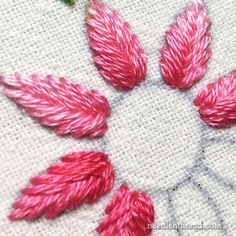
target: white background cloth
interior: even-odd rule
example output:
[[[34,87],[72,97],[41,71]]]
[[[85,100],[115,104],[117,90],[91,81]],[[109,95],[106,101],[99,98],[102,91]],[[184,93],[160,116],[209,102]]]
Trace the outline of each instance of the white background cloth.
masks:
[[[146,191],[151,195],[156,211],[156,223],[161,225],[169,222],[191,224],[222,224],[225,229],[206,231],[168,230],[154,231],[153,235],[211,235],[236,235],[236,127],[225,130],[214,129],[202,124],[191,102],[201,87],[236,68],[236,1],[232,0],[217,1],[213,0],[205,1],[209,16],[213,23],[210,30],[214,38],[211,47],[214,53],[209,62],[209,69],[203,80],[187,92],[173,91],[163,83],[158,66],[159,50],[164,44],[164,32],[168,29],[168,25],[174,21],[176,14],[182,12],[185,6],[190,4],[191,0],[115,0],[105,1],[112,7],[120,12],[124,19],[128,21],[139,38],[148,55],[148,71],[147,82],[133,91],[122,93],[115,90],[102,79],[92,61],[84,24],[86,0],[79,0],[74,10],[57,0],[2,0],[0,6],[0,73],[6,75],[12,74],[17,71],[27,74],[38,73],[70,77],[71,81],[93,88],[100,89],[109,98],[113,111],[112,116],[108,119],[109,130],[105,138],[97,140],[76,140],[69,137],[58,137],[50,130],[41,126],[33,119],[29,117],[10,100],[1,94],[0,103],[0,181],[0,236],[24,236],[59,235],[63,236],[88,235],[96,235],[95,229],[104,215],[104,208],[120,184],[126,182],[134,189]],[[58,161],[61,156],[70,151],[101,150],[109,154],[117,174],[117,182],[111,193],[92,206],[84,205],[72,212],[67,212],[52,222],[41,218],[31,223],[23,221],[10,223],[6,217],[11,209],[11,205],[19,196],[19,190],[27,184],[29,179],[46,169],[49,165]]]

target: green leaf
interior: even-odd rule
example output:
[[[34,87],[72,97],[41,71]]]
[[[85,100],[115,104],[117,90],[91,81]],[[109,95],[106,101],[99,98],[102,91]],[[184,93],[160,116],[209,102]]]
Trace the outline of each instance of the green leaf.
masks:
[[[74,6],[76,2],[76,0],[63,0],[64,2],[70,6]]]

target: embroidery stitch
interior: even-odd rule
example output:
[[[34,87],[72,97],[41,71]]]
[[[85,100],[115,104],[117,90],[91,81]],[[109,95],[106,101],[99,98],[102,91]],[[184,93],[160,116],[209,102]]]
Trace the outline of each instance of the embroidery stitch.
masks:
[[[117,192],[105,210],[107,215],[97,228],[97,232],[98,232],[103,236],[120,235],[124,235],[147,236],[151,234],[151,229],[147,226],[154,223],[154,208],[152,203],[149,197],[144,193],[136,192],[132,192],[125,184],[119,188]]]
[[[127,186],[123,186],[119,189],[117,194],[108,207],[106,211],[108,215],[96,230],[103,235],[117,235],[120,231],[119,227],[123,227],[122,229],[128,236],[130,231],[132,234],[141,236],[145,235],[149,235],[150,233],[146,228],[148,224],[152,224],[154,220],[154,210],[151,201],[147,195],[142,193],[135,192],[131,192]],[[198,73],[204,75],[203,71],[206,70],[206,64],[205,66],[206,58],[211,55],[209,49],[204,48],[205,62],[199,66],[201,66],[202,71],[195,71],[195,74],[193,73],[187,76],[188,79],[185,81],[173,81],[169,84],[175,86],[180,89],[184,89],[191,86],[201,78],[194,78]],[[129,81],[128,85],[124,80],[121,84],[118,84],[122,81],[111,81],[113,85],[120,89],[127,89],[131,88],[135,86],[134,81]],[[46,210],[46,217],[51,218],[63,211],[64,205],[60,207],[60,212],[51,212],[55,209],[58,210],[58,205],[60,202],[59,200],[55,205],[49,206],[48,213]],[[122,213],[126,210],[129,214],[131,210],[131,215],[134,216],[133,218],[128,215],[131,218],[123,217],[126,219],[122,219],[123,215]],[[115,224],[117,220],[117,217],[121,217],[122,225]],[[22,217],[29,220],[33,219],[30,217],[38,217],[36,216],[29,215]],[[190,13],[192,8],[190,6],[188,10],[186,7],[186,17]],[[41,183],[37,176],[35,181],[33,180],[32,184],[37,183]],[[211,37],[207,32],[206,34],[207,36],[205,40],[209,40],[210,42]],[[132,208],[136,203],[141,209]],[[107,59],[105,54],[104,58],[96,59],[98,60]],[[88,13],[94,14],[94,9]],[[194,10],[201,8],[199,2],[199,6]],[[140,215],[139,213],[144,211],[144,214]],[[94,3],[99,1],[93,0],[93,4]],[[106,67],[107,71],[111,68]],[[12,96],[10,92],[8,96]],[[27,189],[25,193],[29,193]],[[18,207],[17,203],[14,206]],[[172,43],[168,41],[169,45]],[[29,190],[31,194],[31,189],[29,189]],[[141,199],[145,199],[142,202]],[[142,218],[143,216],[148,218]],[[99,33],[95,30],[94,32]],[[94,61],[99,64],[96,60]],[[63,171],[64,166],[61,170]],[[89,24],[94,24],[90,22]],[[209,43],[205,46],[207,47]],[[102,6],[105,4],[101,4]],[[10,218],[12,217],[10,214]],[[13,215],[13,219],[15,219]],[[138,212],[137,214],[136,209]],[[146,68],[145,71],[146,74]]]
[[[172,24],[169,30],[166,34],[166,45],[161,51],[160,68],[164,81],[174,89],[186,89],[190,87],[202,78],[208,68],[206,63],[212,53],[208,46],[212,39],[211,34],[207,32],[211,22],[207,17],[205,8],[202,1],[195,1],[194,4],[185,8],[185,12],[177,17],[176,23]]]
[[[216,127],[229,127],[236,122],[236,71],[232,71],[227,77],[223,77],[219,78],[216,82],[209,84],[200,91],[194,101],[195,107],[197,105],[200,116],[203,121],[209,125]]]
[[[87,30],[90,46],[94,52],[93,58],[102,76],[114,86],[121,90],[131,89],[145,80],[147,65],[146,55],[140,44],[138,38],[132,32],[128,23],[123,21],[121,17],[117,12],[112,10],[106,5],[98,0],[91,0],[87,9],[89,16],[86,18]]]
[[[3,91],[5,95],[12,99],[26,110],[29,115],[37,119],[41,124],[52,128],[58,135],[71,135],[75,138],[79,138],[85,136],[92,138],[103,136],[107,130],[106,118],[110,115],[110,108],[107,100],[99,91],[95,90],[88,91],[84,86],[71,83],[64,78],[57,79],[53,76],[49,75],[45,79],[39,75],[36,74],[29,77],[16,73],[15,76],[7,77],[0,77],[0,81],[5,87]]]
[[[70,6],[75,6],[75,4],[76,0],[63,0],[64,2]]]
[[[98,152],[74,152],[62,157],[62,163],[52,165],[47,170],[46,174],[35,177],[31,179],[31,185],[23,189],[22,192],[23,196],[13,204],[14,209],[9,216],[10,221],[22,218],[26,220],[33,220],[44,213],[47,219],[53,219],[67,209],[71,210],[83,203],[91,204],[95,202],[108,192],[112,188],[114,181],[114,175],[111,164],[106,154]]]

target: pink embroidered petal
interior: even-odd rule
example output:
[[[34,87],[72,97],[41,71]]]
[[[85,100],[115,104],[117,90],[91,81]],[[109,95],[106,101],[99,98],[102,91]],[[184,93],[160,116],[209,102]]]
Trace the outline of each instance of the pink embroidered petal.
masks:
[[[121,90],[131,89],[145,80],[147,65],[146,55],[140,44],[139,40],[132,32],[128,23],[123,21],[121,17],[117,12],[112,10],[106,5],[97,0],[91,0],[88,7],[88,13],[89,15],[86,20],[88,36],[89,37],[90,45],[94,52],[94,56],[93,58],[102,76],[114,86]]]
[[[98,232],[103,236],[116,236],[120,235],[125,236],[147,236],[151,234],[151,227],[147,227],[154,222],[154,208],[152,203],[150,199],[147,194],[138,192],[133,192],[129,190],[128,186],[122,185],[118,190],[116,194],[110,203],[105,210],[107,215],[97,228],[97,232]]]
[[[107,99],[99,92],[95,90],[88,91],[84,86],[71,83],[64,78],[60,78],[58,79],[52,76],[48,76],[44,78],[39,75],[33,75],[29,77],[21,75],[17,73],[15,76],[9,77],[1,77],[0,82],[7,87],[3,90],[6,95],[14,100],[26,110],[29,115],[37,119],[41,124],[52,128],[58,135],[71,135],[76,138],[79,138],[83,136],[87,136],[92,138],[104,135],[107,129],[106,119],[110,114],[110,108]]]
[[[13,204],[14,209],[9,216],[10,220],[22,219],[29,220],[33,220],[44,213],[46,218],[50,219],[54,218],[63,212],[68,209],[71,210],[83,203],[92,204],[104,195],[112,188],[114,181],[114,175],[111,164],[107,155],[99,152],[75,152],[67,155],[62,158],[62,163],[55,164],[48,168],[46,174],[35,177],[31,179],[31,185],[22,190],[23,196]]]
[[[230,127],[234,123],[236,123],[236,71],[232,71],[227,77],[222,77],[218,79],[215,83],[211,83],[201,90],[195,99],[194,104],[198,107],[200,116],[203,121],[209,125],[216,127]]]
[[[194,2],[194,4],[185,8],[185,12],[177,17],[176,23],[172,24],[169,30],[166,34],[166,46],[161,51],[160,67],[163,78],[168,85],[175,89],[177,88],[182,90],[190,87],[202,78],[207,70],[207,61],[211,55],[211,51],[208,47],[212,39],[212,37],[208,31],[211,21],[207,17],[206,10],[201,0]]]

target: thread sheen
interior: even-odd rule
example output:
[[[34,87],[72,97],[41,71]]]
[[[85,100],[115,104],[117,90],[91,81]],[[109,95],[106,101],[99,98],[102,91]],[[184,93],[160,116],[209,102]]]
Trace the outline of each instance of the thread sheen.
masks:
[[[0,77],[0,81],[5,87],[3,91],[5,95],[12,99],[26,110],[29,115],[37,119],[41,124],[52,128],[58,135],[71,135],[76,138],[79,138],[85,136],[92,138],[103,136],[107,130],[106,118],[110,115],[110,108],[107,100],[98,90],[88,90],[84,87],[80,85],[70,83],[66,78],[59,78],[49,75],[44,78],[41,76],[36,74],[31,76],[24,76],[16,72],[15,76],[5,77]]]
[[[151,229],[147,226],[154,223],[154,208],[149,196],[145,193],[135,191],[131,191],[128,186],[122,185],[117,192],[105,210],[107,215],[97,228],[97,232],[102,236],[147,236],[151,234]]]
[[[25,188],[21,191],[23,196],[12,205],[14,209],[8,216],[10,220],[22,219],[29,220],[33,220],[43,214],[45,214],[45,218],[50,219],[54,218],[66,210],[71,210],[83,203],[91,204],[95,202],[104,195],[112,188],[114,181],[114,175],[111,164],[106,154],[98,152],[74,152],[62,157],[62,163],[55,164],[49,167],[44,175],[37,176],[31,179],[31,185]]]
[[[215,82],[209,84],[200,91],[194,101],[195,106],[197,106],[201,119],[206,123],[211,126],[218,127],[230,127],[234,123],[236,123],[236,71],[232,71],[229,75],[225,77],[221,77]]]
[[[131,89],[145,80],[147,67],[147,62],[146,55],[137,37],[132,32],[129,24],[123,20],[117,12],[109,8],[106,4],[102,3],[98,0],[91,0],[87,8],[88,16],[86,19],[87,30],[90,46],[93,50],[94,54],[93,58],[102,76],[114,86],[121,90]]]
[[[171,88],[175,89],[177,88],[181,90],[187,89],[201,79],[207,70],[207,61],[212,53],[208,46],[212,39],[211,35],[208,31],[211,21],[207,17],[205,6],[202,1],[196,1],[191,5],[186,7],[185,12],[179,15],[176,20],[176,23],[170,25],[169,30],[166,34],[166,46],[161,49],[160,69],[164,80]]]

